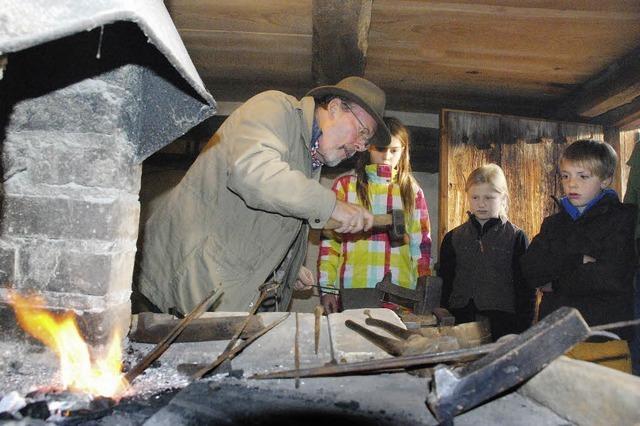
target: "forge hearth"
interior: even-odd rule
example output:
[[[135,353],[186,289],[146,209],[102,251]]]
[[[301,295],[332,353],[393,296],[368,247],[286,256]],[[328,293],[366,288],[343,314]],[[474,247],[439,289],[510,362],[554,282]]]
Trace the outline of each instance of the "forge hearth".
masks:
[[[41,294],[53,311],[75,310],[85,337],[93,344],[105,343],[114,328],[126,336],[130,319],[130,293],[138,233],[141,161],[215,112],[215,102],[203,86],[161,1],[58,1],[53,8],[49,2],[34,0],[9,0],[0,11],[0,134],[3,175],[0,212],[0,302],[7,303],[8,289]],[[4,305],[0,311],[0,328],[5,338],[23,338],[15,325],[11,309]]]

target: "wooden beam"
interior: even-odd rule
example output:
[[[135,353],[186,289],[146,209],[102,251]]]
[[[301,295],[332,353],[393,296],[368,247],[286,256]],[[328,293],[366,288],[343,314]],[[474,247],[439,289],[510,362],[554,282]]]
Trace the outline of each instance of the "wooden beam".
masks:
[[[363,76],[365,67],[368,44],[368,36],[371,19],[372,0],[313,0],[312,7],[312,23],[313,28],[312,45],[312,75],[314,82],[318,85],[334,84],[341,79],[349,75]]]
[[[610,111],[596,118],[594,121],[602,124],[606,126],[615,127],[623,131],[630,130],[640,129],[640,96],[633,101]]]
[[[547,103],[529,101],[525,98],[509,98],[497,96],[477,96],[466,93],[453,93],[411,90],[402,90],[395,87],[389,87],[381,85],[387,96],[387,111],[438,114],[441,108],[466,110],[481,112],[507,114],[528,117],[549,118],[541,113],[549,110]],[[300,98],[315,86],[311,81],[301,81],[290,79],[286,82],[281,80],[269,82],[265,81],[225,78],[210,78],[203,74],[203,80],[207,88],[211,93],[216,101],[227,102],[243,102],[260,92],[266,90],[279,90],[296,97]]]
[[[7,60],[7,56],[5,55],[0,55],[0,81],[3,77],[3,73],[8,61]]]
[[[556,115],[560,118],[573,118],[577,116],[585,118],[595,118],[615,109],[630,103],[640,96],[640,48],[637,48],[619,60],[613,63],[593,78],[586,82],[559,107]]]

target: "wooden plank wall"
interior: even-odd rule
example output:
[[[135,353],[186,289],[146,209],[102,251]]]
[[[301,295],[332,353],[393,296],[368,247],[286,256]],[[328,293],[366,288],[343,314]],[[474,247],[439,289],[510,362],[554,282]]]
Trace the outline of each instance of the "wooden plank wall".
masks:
[[[624,131],[620,132],[620,146],[619,157],[621,161],[619,160],[621,188],[620,193],[622,198],[626,191],[627,183],[629,175],[630,167],[626,164],[630,157],[636,142],[638,139],[638,130],[631,130],[629,131]]]
[[[465,187],[466,178],[472,170],[484,164],[493,162],[501,166],[505,172],[511,196],[509,217],[512,222],[523,229],[530,238],[537,234],[544,217],[555,211],[555,205],[550,196],[561,196],[561,189],[557,174],[557,161],[566,144],[582,138],[604,139],[601,126],[595,125],[560,122],[461,111],[443,110],[441,115],[440,164],[440,216],[439,237],[441,241],[445,233],[467,220],[468,204],[466,200]]]

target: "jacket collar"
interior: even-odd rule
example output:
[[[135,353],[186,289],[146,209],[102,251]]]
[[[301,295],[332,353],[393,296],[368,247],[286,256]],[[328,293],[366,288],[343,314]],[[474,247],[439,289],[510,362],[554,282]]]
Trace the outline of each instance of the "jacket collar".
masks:
[[[309,151],[311,147],[311,140],[313,123],[315,116],[315,102],[313,97],[308,96],[303,98],[299,101],[299,105],[298,107],[301,112],[301,116],[302,126],[303,131],[302,134],[304,142]]]
[[[618,194],[613,189],[607,188],[587,204],[581,213],[576,207],[572,205],[567,197],[561,198],[560,203],[566,213],[575,221],[581,217],[586,215],[589,211],[594,210],[594,214],[598,214],[603,208],[607,208],[612,200],[619,201]],[[599,208],[594,209],[597,205]]]
[[[483,224],[482,226],[475,216],[471,212],[467,211],[468,217],[469,215],[469,220],[472,225],[479,235],[483,235],[489,230],[494,227],[498,225],[503,225],[506,223],[506,219],[501,217],[502,218],[492,218]]]

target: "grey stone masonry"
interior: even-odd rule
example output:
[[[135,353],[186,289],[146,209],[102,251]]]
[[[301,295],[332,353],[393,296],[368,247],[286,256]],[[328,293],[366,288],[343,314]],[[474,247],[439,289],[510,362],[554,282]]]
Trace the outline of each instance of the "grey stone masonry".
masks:
[[[0,215],[0,302],[7,302],[9,288],[23,293],[36,292],[46,299],[48,308],[57,312],[72,309],[77,313],[83,333],[92,344],[103,344],[114,329],[119,329],[121,336],[126,336],[129,327],[131,282],[134,264],[140,207],[138,199],[141,179],[141,165],[136,163],[133,137],[139,131],[137,121],[142,101],[144,67],[136,64],[123,64],[49,91],[42,91],[36,97],[17,98],[5,120],[2,148],[3,192]],[[10,322],[12,315],[4,315],[3,332],[16,326]],[[8,64],[7,75],[12,70]]]
[[[215,102],[203,87],[190,85],[192,64],[175,63],[174,49],[160,49],[153,31],[147,34],[137,25],[146,22],[143,18],[100,24],[100,17],[87,18],[88,30],[35,44],[11,38],[23,33],[18,17],[31,25],[43,15],[37,11],[36,16],[17,16],[11,23],[15,32],[0,30],[0,48],[3,70],[0,76],[0,170],[2,177],[0,192],[0,335],[21,340],[25,338],[15,323],[8,297],[11,291],[34,292],[44,297],[48,308],[57,312],[72,310],[77,314],[84,335],[91,344],[101,345],[115,329],[124,337],[128,332],[131,315],[130,299],[139,225],[142,160],[187,131],[215,112]],[[74,21],[73,13],[98,13],[104,5],[88,4],[82,9],[68,1],[47,18],[65,11],[62,18]],[[161,5],[148,16],[157,18],[162,40],[172,42],[170,21]],[[52,32],[61,21],[53,19],[45,30]],[[186,51],[181,51],[180,58],[187,59]],[[3,43],[14,48],[2,50]],[[59,29],[57,34],[70,34]]]
[[[130,295],[139,217],[138,193],[140,188],[141,166],[133,161],[133,147],[120,127],[125,115],[131,116],[130,101],[131,92],[116,83],[125,81],[123,75],[131,74],[131,81],[141,71],[139,67],[126,65],[110,73],[84,80],[55,92],[17,103],[9,120],[2,155],[4,185],[0,221],[0,285],[24,292],[37,292],[44,296],[52,310],[75,309],[81,318],[85,334],[92,343],[103,343],[115,326],[123,337],[128,331],[130,311]],[[6,302],[6,292],[0,296]]]

